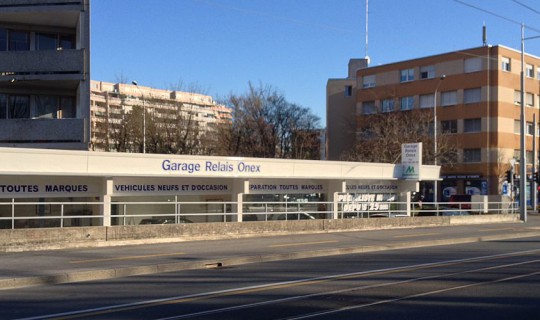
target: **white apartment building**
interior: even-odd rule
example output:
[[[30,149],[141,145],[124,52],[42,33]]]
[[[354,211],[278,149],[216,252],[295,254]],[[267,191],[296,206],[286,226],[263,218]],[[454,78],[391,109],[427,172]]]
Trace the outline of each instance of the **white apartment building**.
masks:
[[[131,146],[126,147],[126,152],[136,152],[142,136],[146,137],[147,145],[151,144],[150,139],[152,135],[152,124],[161,131],[166,131],[169,124],[185,130],[186,135],[190,133],[191,139],[198,139],[215,129],[218,124],[227,123],[232,120],[232,109],[216,103],[211,96],[196,93],[159,89],[133,84],[113,83],[98,81],[91,81],[91,118],[92,126],[91,149],[99,151],[115,151],[114,145],[118,144],[118,134],[128,122],[127,117],[138,112],[140,116],[134,120],[132,135],[134,140],[127,141]],[[191,129],[191,133],[186,132]]]

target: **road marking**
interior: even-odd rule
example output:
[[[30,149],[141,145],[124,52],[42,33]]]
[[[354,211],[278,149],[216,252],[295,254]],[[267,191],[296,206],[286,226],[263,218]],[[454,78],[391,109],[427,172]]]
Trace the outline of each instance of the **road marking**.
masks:
[[[91,259],[83,260],[75,260],[69,261],[69,263],[74,264],[84,263],[97,262],[113,261],[124,260],[129,260],[142,259],[158,257],[175,256],[185,254],[182,252],[179,252],[175,253],[159,254],[143,255],[133,256],[129,256],[110,258]]]
[[[536,271],[531,273],[525,274],[487,281],[473,283],[465,285],[457,286],[436,290],[419,293],[398,298],[382,300],[366,304],[349,306],[338,309],[314,313],[287,318],[282,320],[296,320],[305,319],[347,311],[359,309],[373,306],[397,302],[442,293],[461,289],[465,289],[478,286],[497,283],[505,282],[528,277],[539,275],[540,271]]]
[[[386,282],[358,287],[342,289],[338,290],[308,294],[258,302],[197,312],[188,314],[156,319],[157,320],[177,320],[221,313],[279,303],[305,299],[314,297],[331,295],[354,291],[385,287],[422,281],[476,272],[481,271],[485,271],[540,262],[540,260],[529,261],[489,267],[445,274],[440,274],[391,282]],[[540,274],[540,270],[531,274],[514,276],[509,278],[492,280],[449,288],[441,289],[408,296],[405,297],[379,301],[366,305],[359,305],[301,315],[290,318],[282,319],[285,320],[292,320],[309,318],[354,309],[380,304],[399,301],[420,296],[433,294],[480,285],[493,282],[501,282],[515,279],[516,278]]]
[[[440,233],[420,233],[422,234],[418,234],[406,235],[394,236],[394,238],[401,238],[418,237],[425,236],[440,235]]]
[[[303,279],[236,288],[172,297],[144,301],[86,309],[19,319],[20,320],[32,320],[53,319],[60,320],[85,318],[86,317],[113,313],[121,311],[132,310],[156,306],[208,299],[210,298],[240,294],[259,292],[281,288],[321,283],[341,279],[365,277],[380,274],[385,274],[443,266],[489,260],[494,260],[502,258],[532,254],[540,252],[540,248],[531,250],[492,255],[461,259],[450,260],[406,266],[390,268],[372,270]]]
[[[333,241],[327,241],[313,242],[295,243],[273,245],[268,246],[274,248],[281,247],[288,247],[297,246],[310,245],[321,244],[332,243],[336,243],[339,241],[335,240],[331,240]]]
[[[483,232],[500,231],[515,230],[515,228],[495,228],[491,229],[481,229],[477,231]]]

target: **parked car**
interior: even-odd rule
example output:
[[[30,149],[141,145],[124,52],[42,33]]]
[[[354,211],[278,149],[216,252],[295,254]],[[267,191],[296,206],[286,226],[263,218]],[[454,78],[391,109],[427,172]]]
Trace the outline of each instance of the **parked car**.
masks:
[[[268,220],[312,220],[317,219],[313,216],[305,212],[297,212],[293,213],[289,213],[285,214],[286,213],[280,214],[273,214],[268,217]]]
[[[470,215],[468,211],[443,211],[442,214],[442,216],[466,216]]]
[[[469,210],[471,209],[471,195],[451,195],[449,201],[449,207],[453,208],[457,208]]]
[[[174,218],[154,218],[156,217],[152,218],[142,219],[140,223],[138,223],[142,225],[145,224],[175,224],[175,222]],[[186,218],[182,217],[179,218],[179,223],[193,223],[192,221]]]

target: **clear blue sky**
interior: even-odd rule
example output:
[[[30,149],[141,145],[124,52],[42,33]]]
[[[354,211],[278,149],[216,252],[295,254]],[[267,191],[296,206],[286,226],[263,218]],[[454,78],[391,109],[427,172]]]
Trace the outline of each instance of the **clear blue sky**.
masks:
[[[249,82],[271,86],[277,89],[291,102],[310,108],[325,122],[325,91],[328,78],[346,78],[348,59],[365,57],[365,0],[91,0],[91,79],[115,82],[122,78],[128,81],[137,80],[140,85],[169,89],[179,83],[200,88],[216,98],[222,98],[231,93],[240,94],[246,92]],[[369,0],[369,54],[372,66],[473,47],[482,46],[482,24],[487,24],[488,44],[500,44],[520,50],[520,22],[526,25],[525,37],[540,36],[540,0]],[[540,57],[540,38],[525,41],[525,51]]]

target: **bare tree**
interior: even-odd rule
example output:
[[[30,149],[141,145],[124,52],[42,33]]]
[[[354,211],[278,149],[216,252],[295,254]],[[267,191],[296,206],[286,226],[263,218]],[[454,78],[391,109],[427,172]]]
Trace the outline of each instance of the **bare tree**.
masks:
[[[365,115],[358,120],[358,124],[356,144],[353,149],[343,154],[342,159],[352,161],[397,163],[401,157],[401,147],[402,143],[422,142],[424,146],[423,151],[423,159],[425,163],[433,163],[436,158],[439,164],[451,166],[457,162],[457,147],[450,138],[444,131],[437,135],[437,154],[434,154],[433,126],[433,114],[425,109],[414,109],[407,111],[381,113],[370,115]]]
[[[233,110],[233,124],[221,126],[218,154],[225,155],[262,157],[267,158],[292,158],[296,156],[304,157],[307,143],[313,140],[303,138],[302,132],[313,134],[314,130],[319,127],[319,118],[312,114],[310,110],[288,102],[283,95],[270,86],[262,86],[256,87],[249,83],[248,92],[242,95],[229,95],[224,104],[229,105]],[[313,149],[313,143],[309,146]]]

